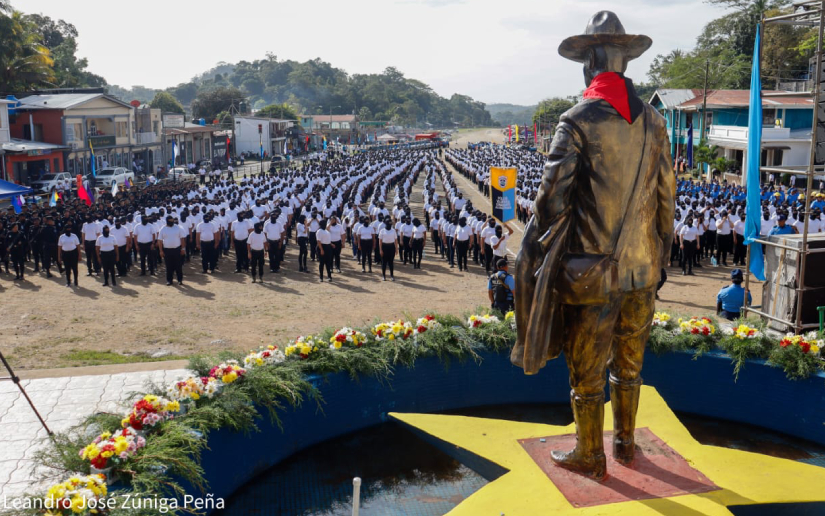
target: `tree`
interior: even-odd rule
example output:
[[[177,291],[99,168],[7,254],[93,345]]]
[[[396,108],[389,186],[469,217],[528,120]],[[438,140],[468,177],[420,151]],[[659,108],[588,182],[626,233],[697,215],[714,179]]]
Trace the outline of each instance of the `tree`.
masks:
[[[175,113],[184,114],[184,108],[172,95],[167,92],[157,92],[149,106],[154,109],[159,109],[165,113]]]
[[[174,87],[168,88],[165,90],[173,96],[184,105],[190,105],[195,99],[198,92],[198,85],[193,82],[182,83]]]
[[[10,15],[0,13],[0,91],[26,91],[40,87],[46,87],[54,85],[55,78],[53,70],[53,60],[49,51],[42,43],[42,35],[37,31],[37,27],[19,11],[12,11]]]
[[[88,60],[84,58],[80,59],[76,56],[78,31],[74,25],[63,20],[54,20],[47,16],[36,14],[29,14],[24,16],[40,35],[42,43],[49,51],[53,61],[54,84],[59,87],[99,87],[107,84],[103,77],[87,71]]]
[[[283,104],[274,104],[268,105],[257,112],[256,115],[261,117],[282,119],[291,120],[298,120],[298,115],[292,107],[285,103]]]
[[[550,98],[542,101],[538,106],[532,118],[533,123],[538,125],[539,127],[550,128],[554,127],[558,124],[560,116],[575,105],[572,101],[560,98]]]
[[[360,120],[364,121],[368,121],[372,120],[373,116],[372,112],[371,111],[368,107],[364,106],[359,110],[358,115]]]
[[[232,111],[230,107],[235,106],[236,110],[239,103],[246,100],[246,96],[239,89],[232,87],[220,87],[213,89],[199,92],[192,104],[192,110],[195,118],[205,118],[209,120],[213,119],[222,111]]]
[[[694,154],[694,161],[701,173],[704,169],[704,167],[698,166],[702,164],[709,164],[715,163],[718,158],[718,146],[715,145],[708,147],[706,140],[702,139],[696,148]]]

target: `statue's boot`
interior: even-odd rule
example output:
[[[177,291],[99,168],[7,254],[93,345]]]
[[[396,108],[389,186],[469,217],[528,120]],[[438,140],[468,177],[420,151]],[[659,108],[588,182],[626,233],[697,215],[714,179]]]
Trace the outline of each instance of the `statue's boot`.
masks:
[[[623,381],[616,378],[611,373],[610,380],[610,396],[614,419],[614,429],[613,452],[615,460],[621,464],[628,466],[633,462],[635,451],[635,441],[634,436],[636,416],[639,402],[641,378],[630,381]]]
[[[604,452],[603,440],[604,394],[589,396],[583,396],[571,391],[571,401],[576,425],[577,437],[577,443],[575,448],[570,452],[552,451],[551,456],[552,460],[560,467],[585,475],[596,480],[603,480],[606,474],[606,458]]]

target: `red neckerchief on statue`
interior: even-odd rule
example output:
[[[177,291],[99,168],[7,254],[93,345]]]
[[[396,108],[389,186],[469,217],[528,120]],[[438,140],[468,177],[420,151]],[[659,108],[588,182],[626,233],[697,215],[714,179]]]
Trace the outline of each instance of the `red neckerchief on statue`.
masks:
[[[588,99],[602,99],[609,103],[628,123],[632,123],[635,119],[638,113],[633,105],[636,96],[630,80],[615,72],[603,72],[595,77],[588,88],[584,91],[583,98]]]

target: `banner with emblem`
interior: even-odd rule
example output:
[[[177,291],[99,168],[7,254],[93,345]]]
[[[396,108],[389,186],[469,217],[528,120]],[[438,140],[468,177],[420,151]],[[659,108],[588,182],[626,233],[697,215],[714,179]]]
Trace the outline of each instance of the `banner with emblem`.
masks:
[[[505,168],[491,167],[490,177],[492,208],[492,214],[495,219],[502,223],[507,222],[516,218],[516,194],[517,172],[517,168]]]

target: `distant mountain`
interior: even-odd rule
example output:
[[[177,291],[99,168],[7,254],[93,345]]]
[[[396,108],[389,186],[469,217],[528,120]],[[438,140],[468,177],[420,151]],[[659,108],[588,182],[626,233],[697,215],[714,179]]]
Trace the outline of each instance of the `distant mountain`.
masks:
[[[527,124],[532,123],[532,118],[538,106],[536,105],[528,106],[502,103],[496,104],[487,104],[486,108],[497,125],[504,126],[516,124]]]
[[[188,82],[165,88],[196,118],[221,118],[223,113],[249,112],[270,105],[288,104],[295,112],[313,114],[358,114],[363,121],[386,121],[396,125],[439,128],[493,125],[493,119],[483,103],[457,92],[446,98],[439,95],[423,82],[407,77],[395,67],[389,67],[379,74],[350,74],[320,59],[299,62],[280,59],[269,53],[265,59],[232,63],[221,62],[211,69],[195,76]],[[155,91],[140,87],[128,90],[110,85],[109,91],[127,101],[135,99],[145,101],[153,96]],[[213,99],[207,104],[204,100],[208,95]]]

